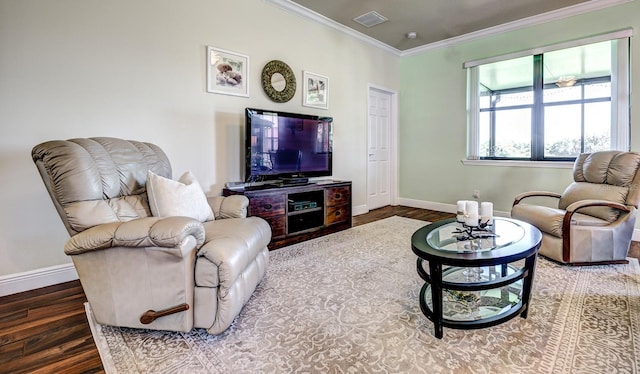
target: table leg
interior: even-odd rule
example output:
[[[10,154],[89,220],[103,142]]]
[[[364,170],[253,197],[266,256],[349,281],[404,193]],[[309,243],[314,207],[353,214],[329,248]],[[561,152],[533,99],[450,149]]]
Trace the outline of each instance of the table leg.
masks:
[[[520,315],[521,317],[526,319],[529,311],[530,305],[531,288],[533,283],[537,256],[535,254],[525,259],[525,268],[528,272],[527,276],[523,280],[522,302],[526,306]]]
[[[431,282],[432,300],[434,331],[435,337],[439,339],[443,338],[443,328],[442,324],[443,318],[442,275],[442,264],[435,264],[433,260],[429,262]]]
[[[510,293],[507,285],[500,288],[501,298],[501,304],[502,302],[505,306],[507,302],[508,304],[509,296]],[[508,273],[507,271],[508,267],[506,263],[499,266],[501,266],[501,278],[502,278],[506,277]]]

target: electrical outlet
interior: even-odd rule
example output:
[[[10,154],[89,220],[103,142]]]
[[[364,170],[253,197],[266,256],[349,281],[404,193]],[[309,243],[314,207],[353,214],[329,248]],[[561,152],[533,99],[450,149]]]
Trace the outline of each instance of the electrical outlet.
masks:
[[[480,199],[480,190],[474,190],[473,193],[473,198],[478,199]]]

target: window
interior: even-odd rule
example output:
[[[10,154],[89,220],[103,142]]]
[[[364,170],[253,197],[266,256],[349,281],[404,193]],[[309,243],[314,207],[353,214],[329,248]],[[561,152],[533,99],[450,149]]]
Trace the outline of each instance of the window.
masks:
[[[469,87],[469,134],[468,159],[542,161],[572,161],[581,153],[612,149],[629,150],[629,43],[630,29],[620,32],[502,57],[467,63]]]

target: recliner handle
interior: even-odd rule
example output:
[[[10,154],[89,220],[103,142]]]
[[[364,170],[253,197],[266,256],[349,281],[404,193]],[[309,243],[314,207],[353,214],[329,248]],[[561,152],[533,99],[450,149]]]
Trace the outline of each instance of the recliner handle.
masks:
[[[149,324],[153,322],[158,318],[169,315],[188,310],[190,306],[185,303],[173,307],[162,310],[157,312],[153,310],[149,310],[142,314],[139,321],[143,324]]]

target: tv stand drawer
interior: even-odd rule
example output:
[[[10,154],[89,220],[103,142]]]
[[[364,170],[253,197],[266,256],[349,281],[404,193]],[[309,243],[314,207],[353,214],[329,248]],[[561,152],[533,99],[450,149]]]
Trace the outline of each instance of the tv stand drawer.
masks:
[[[326,196],[326,206],[334,206],[349,203],[351,199],[351,187],[338,187],[334,188],[328,188],[325,190]]]
[[[252,197],[249,197],[250,201],[249,210],[249,215],[263,217],[271,217],[280,215],[285,216],[286,198],[285,194],[274,194],[272,195],[268,195]]]
[[[280,239],[286,236],[286,220],[284,215],[279,215],[281,216],[263,217],[267,222],[270,226],[272,231],[272,239]]]
[[[343,205],[341,206],[333,206],[327,208],[326,220],[325,224],[330,225],[335,223],[342,222],[346,221],[350,212],[347,206]]]

